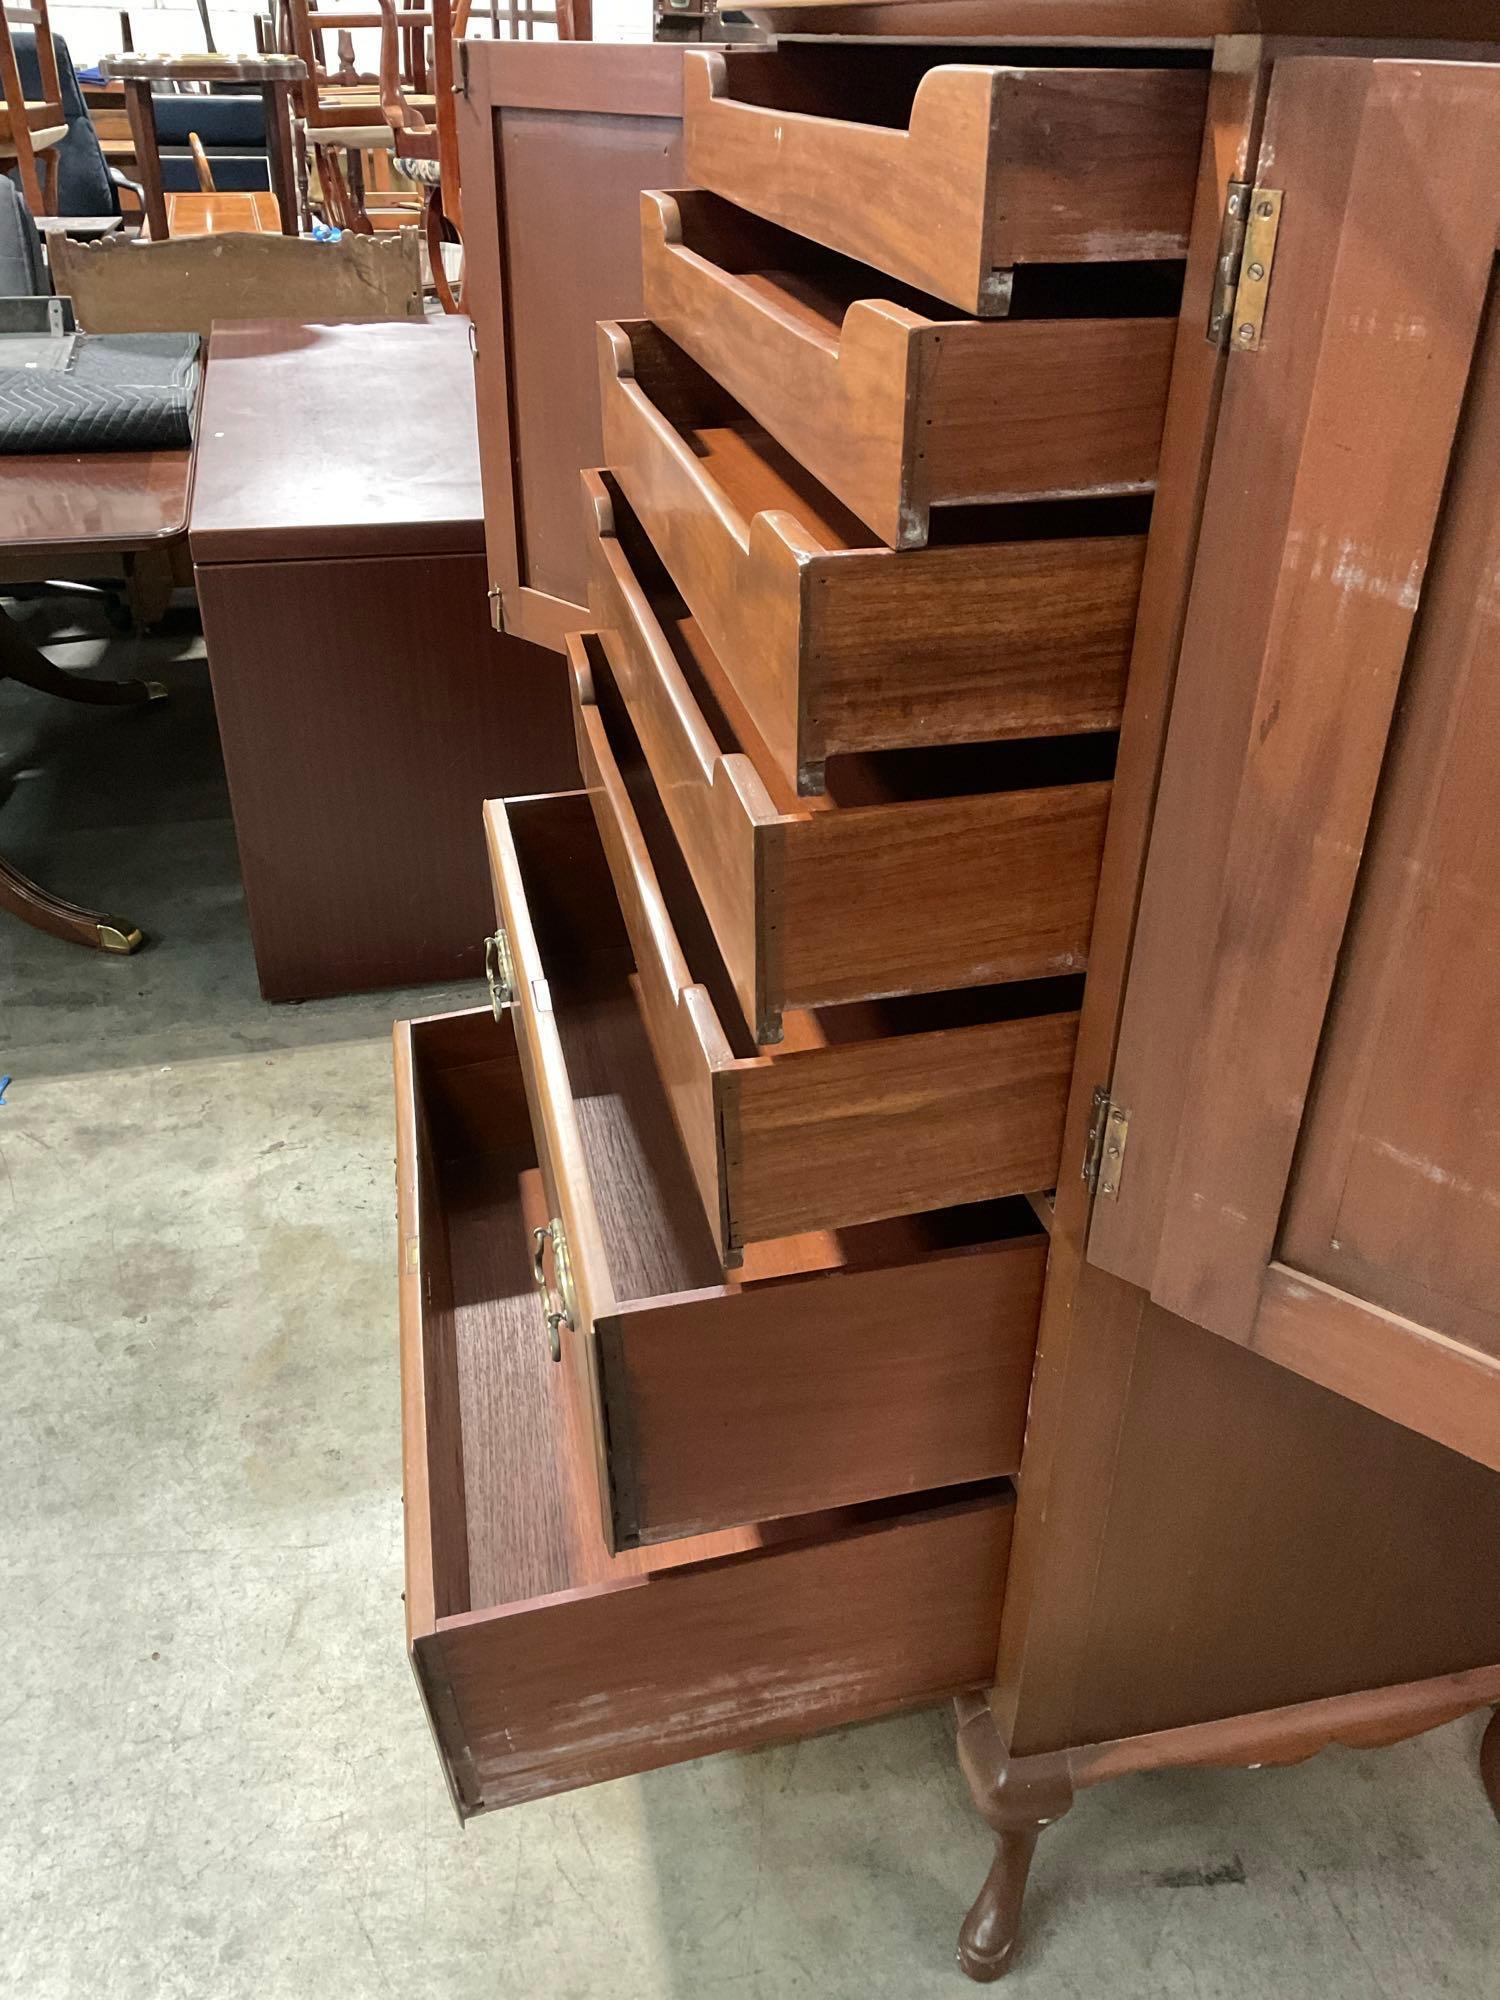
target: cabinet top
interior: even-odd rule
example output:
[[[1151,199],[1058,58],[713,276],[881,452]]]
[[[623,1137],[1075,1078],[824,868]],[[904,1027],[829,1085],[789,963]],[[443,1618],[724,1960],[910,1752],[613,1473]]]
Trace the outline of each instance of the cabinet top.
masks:
[[[190,532],[194,560],[210,562],[483,550],[483,526],[469,324],[465,318],[312,324],[250,320],[214,330],[198,433]]]
[[[833,34],[1042,43],[1058,40],[1140,40],[1163,44],[1205,42],[1218,35],[1263,33],[1289,36],[1340,35],[1427,42],[1446,39],[1500,44],[1494,0],[770,0],[748,10],[756,24],[781,36]]]

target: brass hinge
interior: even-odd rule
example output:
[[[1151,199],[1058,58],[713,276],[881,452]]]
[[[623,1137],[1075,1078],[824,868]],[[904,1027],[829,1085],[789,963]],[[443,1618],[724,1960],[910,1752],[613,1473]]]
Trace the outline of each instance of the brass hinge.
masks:
[[[1222,350],[1258,351],[1262,343],[1264,319],[1283,204],[1283,191],[1232,181],[1228,186],[1207,329],[1208,341]]]
[[[1107,1087],[1099,1086],[1094,1090],[1091,1120],[1081,1175],[1092,1197],[1117,1198],[1123,1172],[1130,1119],[1130,1111],[1115,1104]]]
[[[504,1012],[514,1004],[516,999],[514,964],[506,932],[502,925],[484,941],[485,973],[493,1013],[497,1020],[503,1018]]]

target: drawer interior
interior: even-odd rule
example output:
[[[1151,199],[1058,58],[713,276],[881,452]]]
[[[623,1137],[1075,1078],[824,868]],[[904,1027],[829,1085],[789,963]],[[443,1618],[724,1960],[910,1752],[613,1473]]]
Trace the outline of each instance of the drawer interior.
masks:
[[[631,950],[586,794],[568,794],[509,801],[506,810],[544,965],[614,1296],[623,1305],[726,1286],[736,1289],[824,1270],[870,1268],[909,1261],[928,1252],[1004,1241],[1035,1234],[1035,1216],[1024,1198],[985,1202],[746,1246],[743,1265],[726,1277],[653,1055],[636,997]],[[689,959],[695,973],[710,972],[712,994],[738,1053],[757,1053],[715,951],[713,969],[702,955]],[[854,1017],[861,1008],[819,1010]],[[1067,987],[1070,999],[1078,982],[1044,982]]]
[[[759,512],[786,508],[827,550],[886,550],[886,545],[791,456],[687,353],[649,321],[621,321],[618,329],[632,349],[634,384],[686,444],[702,471],[740,518],[742,542],[751,519]],[[1145,534],[1151,519],[1149,495],[946,507],[935,510],[928,547],[967,543],[997,543]]]
[[[907,127],[918,85],[930,69],[957,63],[982,67],[1078,69],[1205,69],[1211,58],[1205,50],[1111,46],[982,43],[872,46],[842,41],[835,47],[784,44],[774,52],[726,51],[727,95],[740,102],[802,114],[894,128]]]
[[[485,1012],[397,1024],[398,1180],[403,1240],[402,1363],[408,1626],[414,1664],[457,1807],[463,1815],[698,1755],[794,1735],[952,1692],[981,1680],[993,1661],[1009,1536],[1011,1490],[1002,1479],[684,1538],[609,1556],[600,1531],[592,1451],[571,1370],[551,1364],[530,1267],[530,1229],[546,1214],[513,1029]]]
[[[683,248],[723,273],[738,278],[779,315],[797,320],[811,338],[827,345],[837,341],[847,308],[862,299],[889,302],[934,322],[951,322],[957,315],[953,306],[878,270],[755,215],[706,190],[681,190],[662,197],[676,206]],[[1146,317],[1175,315],[1180,305],[1184,267],[1180,260],[1019,267],[1014,273],[1007,320],[1058,317]]]
[[[756,1546],[785,1531],[747,1527],[611,1557],[600,1533],[592,1443],[570,1390],[572,1372],[551,1362],[531,1260],[532,1233],[548,1216],[512,1029],[486,1011],[411,1023],[411,1055],[416,1126],[426,1458],[432,1556],[432,1616],[440,1619],[601,1585],[613,1579]],[[587,1034],[597,1017],[586,1007],[569,1015]],[[607,1129],[638,1139],[627,1117],[615,1117]],[[690,1221],[698,1199],[690,1186],[681,1207]],[[637,1238],[662,1214],[647,1208]],[[663,1103],[655,1120],[658,1131],[670,1123]]]
[[[750,716],[613,477],[606,472],[599,475],[610,496],[616,537],[659,625],[689,692],[722,754],[748,754],[777,811],[791,814],[1109,781],[1113,775],[1117,745],[1116,732],[867,752],[834,754],[823,763],[824,791],[810,795],[797,793],[771,755]],[[591,634],[584,641],[592,663],[595,693],[621,754],[630,755],[633,739],[602,640]]]

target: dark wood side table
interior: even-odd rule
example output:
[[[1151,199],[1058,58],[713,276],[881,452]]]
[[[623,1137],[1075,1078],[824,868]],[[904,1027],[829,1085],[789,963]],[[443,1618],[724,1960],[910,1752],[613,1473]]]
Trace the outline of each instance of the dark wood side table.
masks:
[[[169,234],[169,218],[162,180],[158,139],[151,99],[153,85],[192,82],[259,84],[265,109],[267,147],[272,188],[279,207],[282,233],[292,237],[299,233],[290,103],[291,89],[307,75],[303,60],[283,55],[209,56],[150,56],[132,54],[104,58],[99,67],[104,78],[123,84],[140,183],[144,192],[148,233],[153,241],[165,241]]]
[[[468,322],[453,317],[440,322],[313,325],[246,321],[212,335],[189,534],[263,994],[285,1000],[477,974],[493,914],[479,830],[483,799],[577,783],[565,665],[557,655],[493,632],[488,609]]]

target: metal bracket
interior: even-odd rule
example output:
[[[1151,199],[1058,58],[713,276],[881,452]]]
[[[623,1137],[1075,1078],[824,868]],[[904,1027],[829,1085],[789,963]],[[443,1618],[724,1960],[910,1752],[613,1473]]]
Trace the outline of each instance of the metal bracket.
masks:
[[[517,998],[514,965],[507,935],[502,925],[485,940],[485,972],[492,1010],[497,1020],[502,1019],[506,1010],[515,1004]]]
[[[1264,319],[1284,198],[1283,191],[1231,181],[1228,188],[1207,331],[1209,342],[1222,350],[1259,351],[1262,343]]]
[[[1115,1105],[1107,1087],[1096,1086],[1093,1096],[1091,1118],[1081,1175],[1091,1195],[1111,1199],[1118,1197],[1128,1137],[1130,1114],[1127,1109]]]
[[[0,297],[0,369],[22,369],[45,373],[63,373],[70,367],[76,344],[76,324],[71,296],[41,296]]]

